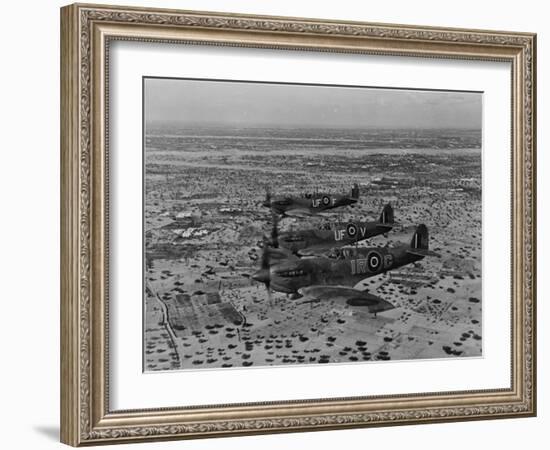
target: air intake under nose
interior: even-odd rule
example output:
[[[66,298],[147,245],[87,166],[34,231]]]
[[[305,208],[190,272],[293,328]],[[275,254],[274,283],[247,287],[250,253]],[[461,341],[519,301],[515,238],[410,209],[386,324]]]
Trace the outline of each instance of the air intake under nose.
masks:
[[[369,307],[369,311],[373,313],[383,312],[386,311],[390,310],[395,309],[394,305],[384,300],[379,299],[377,304],[370,306]]]
[[[270,280],[270,275],[269,270],[265,269],[260,269],[252,275],[252,279],[259,282],[266,283]]]
[[[379,305],[381,309],[379,310],[383,311],[387,311],[390,310],[395,309],[395,306],[392,304],[386,301],[381,300],[380,305]]]

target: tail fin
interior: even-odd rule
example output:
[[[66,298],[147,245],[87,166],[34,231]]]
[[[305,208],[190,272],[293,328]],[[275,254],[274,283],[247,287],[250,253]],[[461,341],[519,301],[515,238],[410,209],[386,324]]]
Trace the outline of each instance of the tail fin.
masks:
[[[429,240],[428,229],[424,224],[420,224],[417,228],[415,232],[411,241],[410,248],[406,252],[417,257],[423,258],[427,256],[431,256],[440,257],[440,255],[433,251],[429,250]]]
[[[420,224],[417,228],[414,234],[410,245],[411,249],[420,249],[429,250],[429,236],[427,227],[423,224]]]
[[[351,191],[351,198],[355,199],[359,199],[359,187],[357,183],[355,183],[352,188]]]
[[[381,224],[385,225],[394,223],[394,213],[393,209],[389,203],[384,206],[384,207],[380,216],[379,221]]]

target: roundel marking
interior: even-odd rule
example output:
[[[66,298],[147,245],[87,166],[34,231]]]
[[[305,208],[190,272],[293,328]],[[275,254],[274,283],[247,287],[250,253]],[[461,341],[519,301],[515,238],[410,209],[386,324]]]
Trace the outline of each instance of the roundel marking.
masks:
[[[330,202],[330,198],[329,197],[325,195],[322,199],[322,203],[326,206],[328,206]]]
[[[353,237],[355,237],[357,234],[357,228],[355,224],[348,224],[346,229],[348,236]]]
[[[377,252],[373,251],[369,253],[367,257],[367,261],[368,267],[371,272],[376,272],[380,269],[382,261],[381,255]]]

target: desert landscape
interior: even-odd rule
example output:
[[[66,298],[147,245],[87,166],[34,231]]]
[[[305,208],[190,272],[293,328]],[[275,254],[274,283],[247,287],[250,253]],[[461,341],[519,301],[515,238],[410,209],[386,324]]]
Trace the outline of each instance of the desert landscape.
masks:
[[[482,356],[481,241],[481,130],[455,129],[401,129],[183,127],[168,123],[147,124],[144,139],[145,180],[144,185],[144,371],[152,371],[304,364],[370,362],[375,361]],[[327,221],[376,220],[384,203],[392,204],[398,224],[389,234],[360,242],[360,246],[391,246],[397,242],[409,242],[416,225],[426,223],[430,233],[430,248],[441,255],[363,281],[358,286],[392,303],[396,307],[375,317],[360,308],[336,303],[305,303],[276,292],[268,293],[265,286],[250,279],[260,264],[262,238],[271,232],[271,211],[262,206],[268,188],[275,194],[300,195],[314,190],[347,193],[354,182],[360,186],[360,199],[355,208],[339,208],[325,217],[280,220],[281,231],[322,226]]]

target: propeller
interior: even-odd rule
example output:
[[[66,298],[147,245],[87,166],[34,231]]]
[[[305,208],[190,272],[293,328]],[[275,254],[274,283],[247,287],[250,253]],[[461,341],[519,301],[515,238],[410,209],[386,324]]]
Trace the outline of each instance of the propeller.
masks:
[[[271,277],[269,259],[269,251],[268,238],[264,237],[263,245],[263,249],[260,268],[257,272],[253,274],[251,278],[256,281],[264,283],[266,287],[268,295],[268,299],[271,303],[271,288],[270,290]]]
[[[272,228],[270,237],[264,235],[261,242],[262,253],[260,267],[255,273],[250,276],[251,280],[263,283],[266,287],[269,301],[271,301],[271,291],[270,286],[271,280],[270,265],[271,253],[273,252],[272,248],[278,248],[279,244],[278,239],[279,239],[278,224],[279,218],[277,214],[273,213],[272,216]],[[266,200],[267,202],[270,196],[270,191],[266,189]]]
[[[355,258],[358,259],[358,246],[359,236],[359,232],[357,231],[355,238],[354,246],[355,250]]]
[[[271,245],[274,249],[279,247],[279,243],[278,238],[279,238],[278,225],[279,219],[278,215],[274,213],[273,215],[272,213],[272,222],[271,241]]]
[[[266,242],[264,246],[263,251],[261,263],[261,270],[263,277],[263,281],[265,285],[267,292],[268,297],[268,301],[271,305],[272,299],[272,292],[270,287],[271,281],[271,274],[269,262],[270,262],[269,253],[269,247]]]

